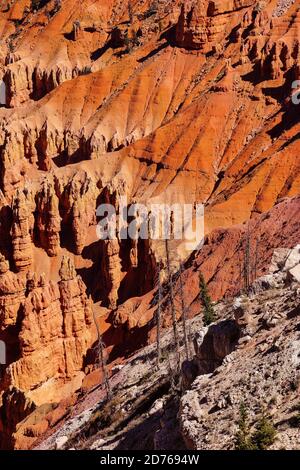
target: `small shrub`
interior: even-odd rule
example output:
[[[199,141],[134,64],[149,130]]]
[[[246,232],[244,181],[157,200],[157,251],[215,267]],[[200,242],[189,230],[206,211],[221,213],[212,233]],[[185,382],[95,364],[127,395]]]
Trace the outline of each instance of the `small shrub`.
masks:
[[[249,430],[247,409],[244,402],[240,403],[239,417],[238,426],[239,428],[236,434],[235,439],[235,450],[255,450],[256,448],[252,440]]]
[[[214,309],[212,303],[204,277],[201,271],[200,274],[200,298],[203,304],[204,314],[204,325],[207,326],[209,325],[215,321],[215,316]]]
[[[256,425],[256,430],[252,436],[252,440],[258,450],[265,450],[272,445],[275,441],[276,434],[276,430],[269,416],[264,412],[263,412],[261,417]]]
[[[238,423],[238,431],[235,437],[235,450],[266,450],[275,442],[276,434],[276,430],[271,420],[270,416],[263,412],[260,418],[256,424],[254,433],[250,433],[248,421],[248,415],[246,407],[243,401],[240,406],[240,415]]]

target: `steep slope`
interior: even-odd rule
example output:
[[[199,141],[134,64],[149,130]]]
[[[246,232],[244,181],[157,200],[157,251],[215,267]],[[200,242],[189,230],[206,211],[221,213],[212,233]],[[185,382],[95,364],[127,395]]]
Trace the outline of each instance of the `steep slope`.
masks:
[[[275,274],[269,275],[269,286],[262,277],[255,282],[255,292],[249,297],[245,295],[215,305],[217,321],[208,327],[203,327],[201,317],[196,317],[188,323],[192,353],[192,360],[184,362],[179,380],[172,384],[170,379],[175,372],[176,356],[171,329],[166,331],[162,338],[163,354],[160,367],[156,369],[156,345],[148,346],[132,356],[126,365],[116,370],[112,383],[113,397],[106,402],[103,391],[97,388],[80,405],[64,423],[55,427],[45,440],[37,445],[35,449],[68,449],[129,450],[133,449],[172,450],[186,449],[213,450],[234,450],[240,417],[239,412],[242,402],[247,410],[249,433],[253,434],[263,411],[274,427],[275,438],[267,447],[277,450],[297,450],[299,446],[299,283],[286,283],[288,273],[280,270]],[[21,423],[20,434],[31,426],[30,418]],[[184,357],[184,348],[182,343],[180,352]],[[180,336],[184,337],[180,325]],[[298,245],[298,263],[300,258]]]
[[[213,300],[224,298],[231,298],[246,287],[245,282],[245,268],[249,272],[250,284],[254,282],[257,277],[265,275],[268,271],[272,260],[273,253],[276,248],[292,248],[300,242],[300,225],[299,221],[300,197],[298,196],[292,199],[284,199],[270,211],[254,218],[250,222],[225,229],[216,229],[206,236],[203,247],[198,252],[194,252],[184,265],[182,275],[176,272],[173,278],[174,291],[176,299],[176,307],[178,318],[181,314],[181,301],[180,297],[181,287],[180,276],[182,280],[184,297],[188,316],[191,318],[201,312],[201,302],[199,296],[199,272],[203,273]],[[119,326],[127,335],[129,340],[135,332],[142,343],[148,340],[155,339],[156,326],[154,320],[157,309],[157,287],[144,296],[129,299],[116,309],[113,315],[115,326]],[[169,303],[169,292],[166,281],[166,285],[162,301],[165,309],[164,320],[164,326],[171,326],[171,311]],[[247,247],[249,247],[249,263],[246,263],[247,255]],[[126,347],[122,343],[123,353]]]
[[[175,257],[190,258],[185,266],[186,296],[191,317],[199,312],[198,291],[198,270],[203,270],[214,299],[235,294],[243,286],[242,264],[245,241],[250,230],[253,254],[258,258],[252,276],[262,275],[276,246],[293,247],[299,240],[299,200],[300,176],[297,150],[300,132],[298,110],[292,99],[293,81],[299,79],[299,29],[300,7],[298,2],[242,0],[191,0],[183,3],[179,0],[83,0],[10,0],[1,4],[0,19],[1,50],[0,55],[0,337],[7,347],[7,364],[1,366],[1,445],[8,448],[17,423],[43,403],[57,403],[78,391],[94,367],[96,332],[93,313],[99,325],[112,361],[154,338],[153,299],[158,260],[161,256],[161,244],[148,241],[99,241],[96,234],[96,207],[103,202],[118,206],[119,197],[126,195],[129,202],[205,203],[206,242],[202,250],[193,256],[179,247]],[[165,326],[170,323],[170,314],[166,312]],[[11,403],[17,403],[14,418]],[[11,427],[2,426],[10,420]]]

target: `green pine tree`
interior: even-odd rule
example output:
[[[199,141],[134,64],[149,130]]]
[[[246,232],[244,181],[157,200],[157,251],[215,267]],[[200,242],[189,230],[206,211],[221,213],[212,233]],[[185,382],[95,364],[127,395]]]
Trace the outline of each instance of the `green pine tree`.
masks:
[[[276,430],[269,416],[264,412],[263,412],[256,426],[256,430],[253,435],[252,440],[256,446],[258,450],[265,450],[274,443],[276,435]]]
[[[212,303],[211,298],[209,294],[206,282],[202,272],[200,272],[200,298],[203,304],[204,324],[206,327],[215,321],[215,316],[214,309]]]
[[[256,447],[252,440],[249,430],[248,419],[248,415],[246,406],[244,402],[241,402],[240,407],[239,413],[238,430],[235,437],[235,450],[256,450]]]

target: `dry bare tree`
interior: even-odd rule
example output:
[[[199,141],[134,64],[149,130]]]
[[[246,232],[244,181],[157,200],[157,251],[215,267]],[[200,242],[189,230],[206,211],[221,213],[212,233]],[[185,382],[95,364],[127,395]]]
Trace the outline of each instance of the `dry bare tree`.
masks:
[[[251,245],[250,237],[250,233],[249,224],[248,224],[245,241],[244,258],[244,285],[246,292],[248,292],[250,287],[251,280],[250,279],[251,272],[250,263],[250,243]]]
[[[206,281],[204,276],[202,272],[200,270],[199,277],[199,294],[203,307],[203,321],[205,326],[208,326],[216,320],[215,315],[213,304],[211,299]]]
[[[99,364],[102,371],[103,377],[103,383],[106,393],[107,400],[111,399],[111,391],[109,379],[107,371],[105,354],[104,353],[105,345],[103,342],[102,337],[98,323],[95,315],[94,310],[92,310],[94,321],[96,327],[97,335],[97,343],[96,347],[98,358]]]
[[[188,337],[186,320],[187,312],[184,295],[182,277],[183,274],[182,263],[180,263],[179,287],[180,291],[181,308],[182,316],[183,332],[184,340],[185,352],[186,360],[189,360],[189,344]]]
[[[160,260],[157,264],[158,270],[158,297],[157,318],[157,368],[159,368],[161,359],[161,314],[162,298],[162,294],[161,273],[161,262]]]
[[[175,349],[178,361],[178,367],[180,367],[180,353],[179,349],[178,330],[177,325],[176,312],[174,298],[174,292],[172,276],[170,256],[169,241],[167,238],[165,241],[166,258],[169,289],[169,293],[170,303],[172,318],[172,324],[173,328],[174,338]]]
[[[257,277],[257,273],[258,255],[258,249],[259,243],[257,238],[256,237],[254,253],[254,257],[252,273],[252,283]]]
[[[257,273],[258,255],[259,242],[257,238],[255,240],[255,244],[252,243],[252,239],[249,223],[247,229],[245,236],[245,240],[243,250],[243,254],[242,267],[244,288],[247,294],[248,293],[252,284],[257,277]]]

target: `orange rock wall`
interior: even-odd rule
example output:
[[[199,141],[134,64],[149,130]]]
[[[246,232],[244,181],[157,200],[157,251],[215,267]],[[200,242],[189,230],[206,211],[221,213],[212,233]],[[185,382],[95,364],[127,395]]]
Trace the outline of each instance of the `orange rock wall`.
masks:
[[[96,234],[96,208],[102,202],[118,205],[118,197],[126,195],[129,202],[197,202],[205,204],[205,231],[212,236],[213,254],[206,246],[197,256],[201,268],[208,275],[214,299],[232,293],[240,284],[234,265],[219,267],[228,249],[237,250],[244,229],[232,229],[226,245],[221,234],[233,225],[255,220],[278,204],[281,199],[297,197],[300,187],[299,139],[300,127],[298,110],[291,100],[293,81],[300,78],[299,49],[300,2],[237,0],[175,0],[131,0],[127,2],[116,0],[50,0],[34,10],[28,0],[13,0],[2,3],[0,11],[0,81],[6,88],[5,104],[0,110],[0,336],[8,344],[8,365],[1,370],[2,446],[7,445],[16,423],[44,399],[59,402],[60,397],[80,388],[85,370],[85,358],[93,343],[92,309],[104,315],[100,324],[108,324],[109,336],[122,353],[123,328],[145,328],[153,313],[147,303],[155,283],[156,263],[161,253],[161,245],[149,242],[98,241]],[[7,436],[3,437],[3,424],[11,415],[14,396],[20,405]],[[277,246],[293,243],[296,235],[286,231],[286,239],[275,237]],[[263,238],[264,247],[273,246],[269,238]],[[188,292],[192,313],[193,293]],[[182,259],[192,254],[181,251]],[[104,322],[108,316],[113,323]]]

